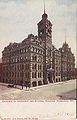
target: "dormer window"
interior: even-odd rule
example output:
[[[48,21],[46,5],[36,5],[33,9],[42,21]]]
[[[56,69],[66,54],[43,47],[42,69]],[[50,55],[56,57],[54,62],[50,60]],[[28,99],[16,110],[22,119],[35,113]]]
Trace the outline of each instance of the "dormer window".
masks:
[[[39,33],[42,35],[42,32]]]
[[[44,32],[43,28],[40,32],[40,34],[43,34]]]

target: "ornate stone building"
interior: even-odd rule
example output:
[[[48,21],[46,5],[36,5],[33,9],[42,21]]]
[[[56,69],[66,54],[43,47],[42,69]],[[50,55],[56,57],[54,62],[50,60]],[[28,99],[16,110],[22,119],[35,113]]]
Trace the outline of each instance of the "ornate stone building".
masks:
[[[74,73],[75,63],[75,57],[73,53],[72,55],[71,48],[69,48],[68,44],[65,42],[62,47],[63,48],[58,49],[61,51],[61,77],[62,81],[72,79],[75,77],[75,71]]]
[[[48,19],[48,15],[44,12],[43,16],[42,14],[42,19],[38,24],[38,36],[34,36],[33,34],[28,35],[28,37],[24,39],[21,43],[11,43],[6,47],[4,49],[2,53],[2,82],[3,82],[16,85],[22,85],[22,89],[23,87],[23,85],[27,85],[31,87],[40,85],[47,84],[50,82],[57,82],[63,80],[72,79],[74,76],[74,72],[73,70],[75,66],[75,60],[74,56],[71,51],[71,50],[66,43],[62,45],[64,46],[58,50],[52,45],[52,24]]]
[[[43,83],[43,46],[42,41],[40,38],[38,41],[38,37],[31,34],[31,35],[27,36],[29,37],[25,39],[20,43],[13,43],[9,44],[6,48],[5,46],[3,53],[2,51],[3,56],[3,60],[2,69],[3,73],[2,76],[3,82],[12,83],[10,84],[18,85],[16,84],[23,85],[21,84],[25,85],[27,81],[30,85],[31,86],[42,85]]]
[[[10,46],[5,47],[3,53],[2,51],[3,58],[2,56],[3,64],[2,66],[3,74],[2,76],[3,82],[8,82],[14,84],[25,84],[25,81],[29,81],[30,85],[30,86],[34,86],[39,85],[46,84],[50,82],[52,82],[52,50],[51,52],[52,44],[52,25],[50,21],[48,19],[48,15],[44,12],[43,16],[42,14],[42,19],[38,24],[38,37],[33,35],[29,35],[28,38],[27,38],[20,43],[12,43],[8,45]]]

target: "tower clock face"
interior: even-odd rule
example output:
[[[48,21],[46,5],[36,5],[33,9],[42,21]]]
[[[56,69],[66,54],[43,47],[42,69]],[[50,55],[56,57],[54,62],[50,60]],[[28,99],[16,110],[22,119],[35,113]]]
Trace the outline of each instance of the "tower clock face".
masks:
[[[51,28],[46,28],[46,33],[47,35],[51,35]]]
[[[50,44],[52,36],[52,26],[51,22],[47,19],[45,20],[41,20],[38,25],[38,37],[39,35],[42,39],[46,38],[47,40],[47,44],[49,41],[49,45]]]
[[[49,27],[47,30],[48,34],[51,34],[51,29]]]
[[[46,37],[49,38],[50,38],[51,34],[51,31],[49,26],[47,27],[46,28]]]
[[[51,29],[52,26],[51,25],[48,21],[46,24],[46,31],[47,35],[51,35],[52,30]]]
[[[44,29],[41,29],[40,32],[40,34],[44,34]]]

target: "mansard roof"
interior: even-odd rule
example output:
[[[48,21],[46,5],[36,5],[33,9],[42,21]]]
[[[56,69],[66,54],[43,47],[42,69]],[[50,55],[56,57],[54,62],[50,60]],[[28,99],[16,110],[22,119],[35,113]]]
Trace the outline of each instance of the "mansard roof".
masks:
[[[62,46],[63,47],[59,48],[59,50],[64,52],[68,52],[72,53],[71,50],[71,49],[68,44],[69,43],[65,43],[67,42],[65,41]]]
[[[69,48],[69,46],[66,42],[65,40],[65,44],[64,42],[62,48]]]
[[[23,47],[23,46],[32,44],[36,45],[40,47],[42,47],[42,42],[41,38],[38,38],[38,36],[34,36],[33,34],[29,34],[27,38],[25,38],[22,42],[18,43],[14,42],[15,43],[10,43],[6,48],[5,46],[4,51],[9,51],[16,48]]]

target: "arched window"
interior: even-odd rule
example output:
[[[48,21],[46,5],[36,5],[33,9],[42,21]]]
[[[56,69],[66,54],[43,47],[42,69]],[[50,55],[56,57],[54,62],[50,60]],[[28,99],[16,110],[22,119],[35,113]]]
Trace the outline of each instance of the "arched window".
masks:
[[[37,69],[37,64],[35,64],[35,69]]]
[[[38,71],[39,69],[39,64],[38,66]]]
[[[35,61],[37,61],[37,56],[35,56]]]
[[[28,73],[28,79],[30,76],[29,71]]]
[[[39,77],[39,71],[38,73],[38,79]]]
[[[40,71],[41,69],[41,64],[40,66]]]
[[[41,77],[41,71],[40,73],[40,79]]]
[[[32,72],[32,78],[34,78],[34,72]]]
[[[34,60],[34,56],[32,56],[32,60]]]
[[[27,79],[27,73],[26,71],[25,76]]]
[[[37,78],[36,71],[35,73],[35,78]]]

